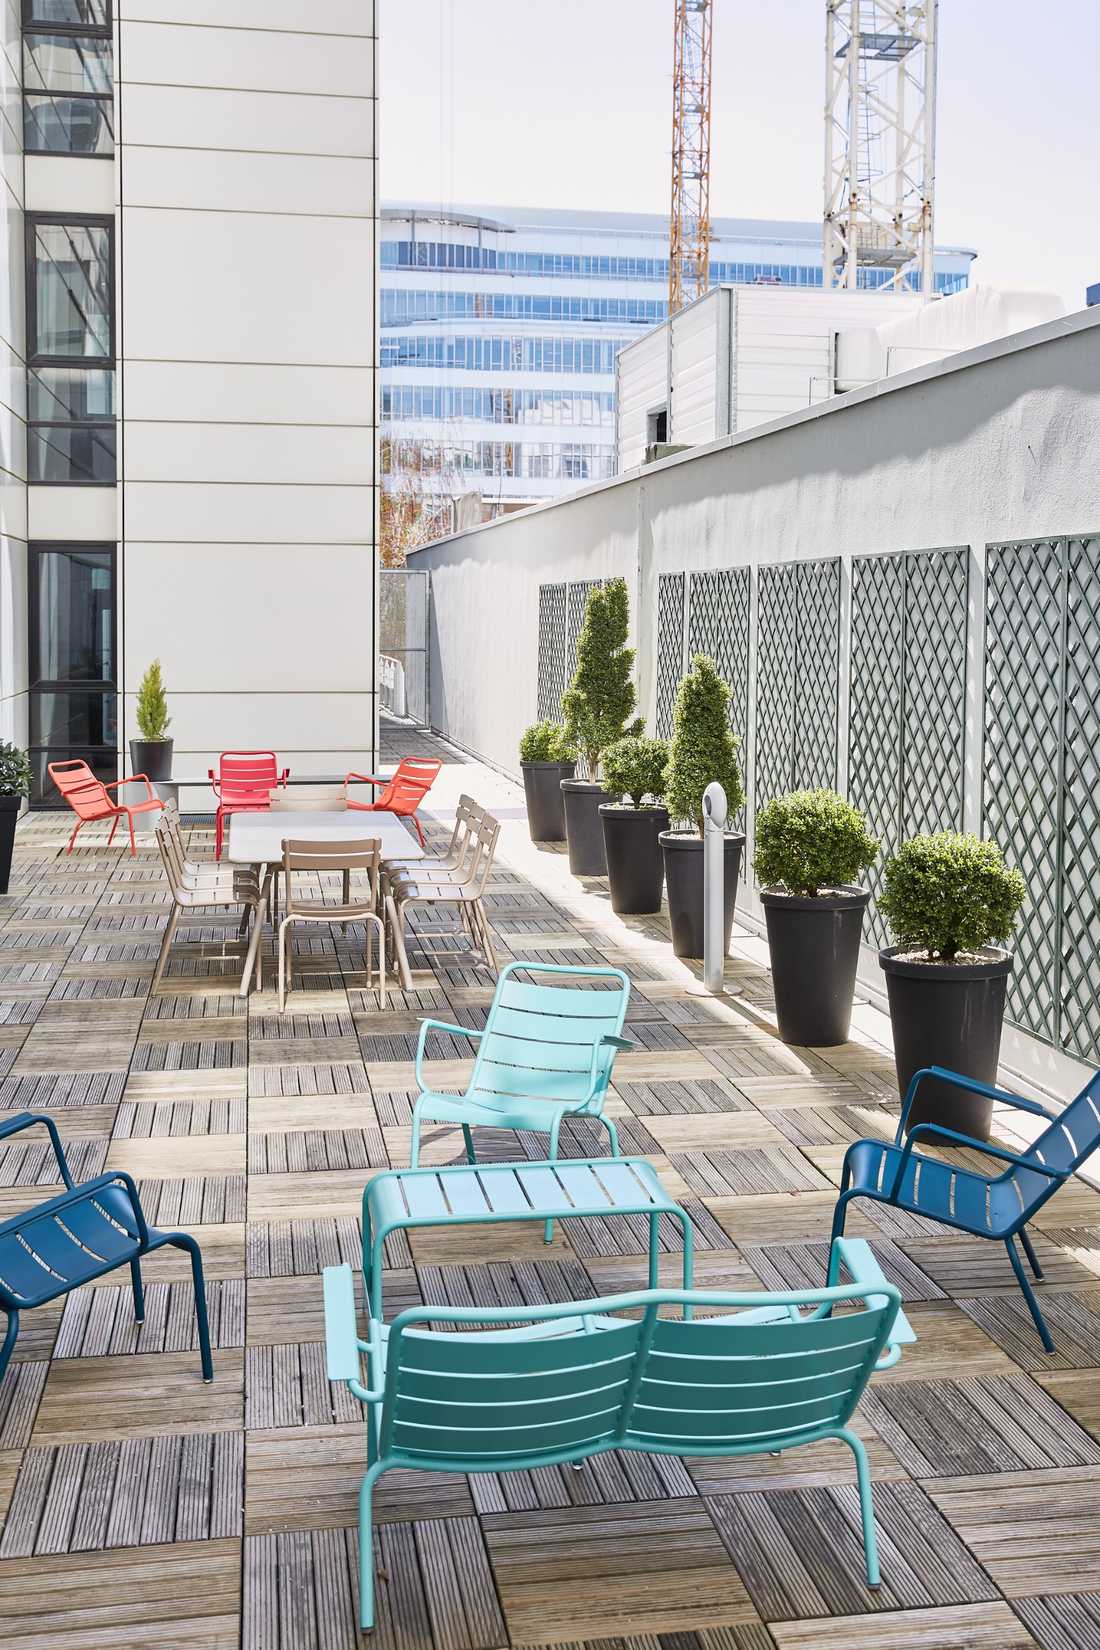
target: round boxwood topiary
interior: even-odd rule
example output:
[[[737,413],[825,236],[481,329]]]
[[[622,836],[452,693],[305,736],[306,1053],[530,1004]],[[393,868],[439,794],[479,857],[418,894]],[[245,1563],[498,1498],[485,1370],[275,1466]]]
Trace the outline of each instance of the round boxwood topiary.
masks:
[[[666,799],[670,814],[677,820],[690,822],[701,837],[703,833],[703,793],[711,782],[719,782],[725,790],[729,818],[737,814],[745,798],[737,758],[739,741],[729,728],[728,708],[732,692],[719,675],[714,661],[702,653],[693,657],[692,668],[679,684],[674,711],[674,729],[666,781]]]
[[[802,897],[810,897],[851,884],[874,862],[881,844],[870,834],[862,812],[829,788],[794,792],[769,802],[756,817],[754,858],[757,876],[764,888]]]
[[[614,796],[629,798],[633,808],[640,809],[646,796],[656,803],[663,797],[669,753],[668,743],[663,739],[639,736],[626,736],[609,746],[603,753],[603,783],[605,791]]]
[[[903,844],[884,868],[884,891],[878,902],[899,946],[926,953],[926,960],[950,962],[960,953],[974,953],[991,944],[1008,940],[1027,891],[1020,872],[1008,868],[998,847],[971,834],[944,832],[917,836]]]
[[[520,762],[562,762],[571,760],[575,754],[567,742],[564,727],[550,720],[542,720],[528,727],[522,735],[519,746]]]

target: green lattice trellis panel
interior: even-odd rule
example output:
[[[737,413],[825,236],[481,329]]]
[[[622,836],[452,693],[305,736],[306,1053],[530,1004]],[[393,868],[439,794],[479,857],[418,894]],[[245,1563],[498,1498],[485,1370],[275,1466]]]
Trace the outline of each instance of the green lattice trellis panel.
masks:
[[[754,767],[754,794],[757,807],[794,788],[836,785],[839,672],[840,560],[832,559],[774,564],[760,567]]]
[[[560,717],[562,695],[567,684],[566,612],[567,586],[563,584],[541,584],[539,595],[538,685],[538,718],[557,721]]]
[[[743,743],[747,732],[749,668],[749,628],[751,579],[749,567],[692,573],[690,577],[687,654],[689,661],[697,652],[705,653],[714,660],[720,674],[731,688],[730,716],[731,726]]]
[[[986,676],[984,730],[984,834],[996,841],[1027,882],[1028,896],[1014,935],[1015,964],[1009,987],[1008,1016],[1014,1023],[1052,1043],[1059,1037],[1058,989],[1064,744],[1066,549],[1064,541],[1048,540],[988,547],[986,586]]]
[[[1093,1062],[1100,1052],[1100,967],[1097,960],[1100,910],[1100,580],[1100,535],[1066,541],[1067,598],[1063,786],[1060,1041],[1065,1050]]]
[[[660,574],[658,581],[655,724],[657,736],[666,738],[671,735],[676,692],[683,673],[684,661],[685,574]]]
[[[600,580],[571,582],[568,586],[567,609],[566,666],[566,687],[572,681],[576,668],[577,644],[582,627],[589,594],[602,585]]]
[[[867,920],[869,937],[882,946],[891,938],[876,906],[884,862],[902,840],[921,831],[961,828],[963,812],[968,581],[969,554],[966,548],[854,558],[852,568],[851,656],[849,708],[849,797],[867,816],[871,828],[882,842],[882,854],[867,876],[873,897]]]

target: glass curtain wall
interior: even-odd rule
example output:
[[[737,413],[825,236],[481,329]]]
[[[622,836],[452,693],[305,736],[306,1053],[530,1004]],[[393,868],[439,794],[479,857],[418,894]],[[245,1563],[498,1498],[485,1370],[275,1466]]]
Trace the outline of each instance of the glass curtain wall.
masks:
[[[113,270],[113,221],[109,218],[72,220],[40,215],[27,218],[29,481],[34,484],[113,484],[116,478]]]
[[[25,0],[23,16],[23,67],[24,148],[26,152],[108,157],[113,153],[113,79],[111,18],[108,0]]]

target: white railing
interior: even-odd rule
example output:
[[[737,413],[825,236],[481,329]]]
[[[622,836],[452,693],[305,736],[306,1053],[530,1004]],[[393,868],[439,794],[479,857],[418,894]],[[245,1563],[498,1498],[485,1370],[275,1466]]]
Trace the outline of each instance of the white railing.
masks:
[[[405,718],[407,714],[407,703],[405,670],[401,662],[391,656],[383,654],[379,656],[380,691],[381,707],[398,717]]]

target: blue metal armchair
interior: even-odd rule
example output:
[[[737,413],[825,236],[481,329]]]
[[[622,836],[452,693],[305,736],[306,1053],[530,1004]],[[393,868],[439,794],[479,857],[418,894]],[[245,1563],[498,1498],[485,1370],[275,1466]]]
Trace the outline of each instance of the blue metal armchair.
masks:
[[[853,1143],[846,1153],[832,1236],[843,1234],[848,1204],[860,1196],[915,1213],[979,1237],[1003,1242],[1045,1350],[1056,1350],[1015,1245],[1017,1236],[1037,1281],[1043,1275],[1025,1226],[1100,1144],[1100,1073],[1095,1074],[1077,1097],[1057,1115],[1036,1102],[937,1066],[919,1070],[910,1081],[893,1145],[866,1139]],[[932,1077],[1048,1119],[1049,1125],[1025,1153],[1017,1153],[930,1122],[917,1123],[902,1144],[907,1119],[921,1081]],[[1001,1175],[994,1177],[948,1164],[913,1150],[918,1140],[971,1147],[1009,1165]]]
[[[191,1260],[203,1379],[210,1383],[213,1372],[201,1254],[196,1240],[185,1232],[162,1232],[147,1225],[133,1179],[123,1171],[109,1172],[75,1186],[54,1121],[43,1114],[21,1113],[0,1124],[0,1141],[40,1123],[47,1128],[66,1192],[0,1224],[0,1309],[6,1314],[7,1327],[0,1353],[0,1382],[15,1348],[21,1311],[37,1308],[122,1266],[130,1267],[136,1322],[144,1322],[144,1300],[140,1264],[141,1257],[167,1244],[187,1251]]]

